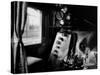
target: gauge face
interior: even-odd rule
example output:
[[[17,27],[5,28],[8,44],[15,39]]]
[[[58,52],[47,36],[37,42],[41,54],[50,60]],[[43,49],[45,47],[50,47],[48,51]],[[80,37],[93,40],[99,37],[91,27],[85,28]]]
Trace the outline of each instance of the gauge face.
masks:
[[[60,24],[63,25],[64,25],[64,21],[62,20],[60,20]]]
[[[63,16],[63,13],[62,12],[58,12],[56,13],[56,17],[58,20],[62,20]]]

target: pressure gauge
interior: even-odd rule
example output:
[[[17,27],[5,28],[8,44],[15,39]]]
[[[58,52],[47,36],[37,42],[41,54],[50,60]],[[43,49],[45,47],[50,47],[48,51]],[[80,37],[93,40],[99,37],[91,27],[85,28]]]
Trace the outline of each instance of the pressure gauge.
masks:
[[[58,20],[62,20],[63,16],[63,13],[62,12],[58,12],[56,13],[56,17]]]

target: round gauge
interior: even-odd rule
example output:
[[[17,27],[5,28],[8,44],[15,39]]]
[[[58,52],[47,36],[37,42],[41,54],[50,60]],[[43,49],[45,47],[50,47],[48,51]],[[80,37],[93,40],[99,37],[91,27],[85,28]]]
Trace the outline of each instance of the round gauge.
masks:
[[[62,20],[63,16],[63,13],[62,12],[58,12],[56,13],[56,17],[58,20]]]
[[[66,20],[70,20],[71,18],[71,14],[69,12],[67,16],[66,15]]]
[[[64,21],[62,20],[60,20],[60,24],[63,25],[64,25]]]

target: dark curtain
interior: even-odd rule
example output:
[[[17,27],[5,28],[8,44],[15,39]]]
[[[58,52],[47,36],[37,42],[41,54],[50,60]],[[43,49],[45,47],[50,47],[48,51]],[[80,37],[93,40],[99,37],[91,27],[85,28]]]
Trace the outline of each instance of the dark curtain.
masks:
[[[12,55],[10,55],[14,58],[10,59],[14,61],[12,61],[14,65],[13,64],[14,68],[13,66],[13,71],[11,72],[16,73],[27,73],[28,72],[27,65],[26,55],[24,45],[22,40],[22,36],[24,31],[26,16],[26,3],[24,2],[14,2],[12,3],[14,7],[14,9],[12,11],[15,13],[10,15],[12,15],[14,20],[13,19],[14,22],[12,26],[10,27],[14,27],[10,29],[12,29],[11,34],[11,42],[12,40],[11,45],[12,53],[11,51]]]

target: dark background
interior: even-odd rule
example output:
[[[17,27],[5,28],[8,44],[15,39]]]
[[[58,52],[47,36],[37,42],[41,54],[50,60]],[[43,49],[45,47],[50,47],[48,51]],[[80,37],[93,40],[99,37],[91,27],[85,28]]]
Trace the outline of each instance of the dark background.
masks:
[[[42,20],[42,42],[41,44],[33,45],[25,46],[27,55],[28,56],[40,57],[45,58],[47,59],[50,53],[52,46],[53,43],[57,32],[58,32],[60,28],[56,27],[52,27],[53,25],[53,15],[54,11],[56,11],[60,10],[60,7],[56,6],[59,4],[55,4],[41,3],[37,3],[27,2],[27,6],[30,7],[38,9],[42,11],[42,17],[43,15]],[[72,23],[71,21],[72,29],[75,30],[90,31],[95,31],[97,37],[97,6],[88,6],[72,5],[66,5],[68,4],[62,6],[67,6],[68,8],[68,13],[69,11],[72,15]],[[95,39],[98,37],[93,38]]]

